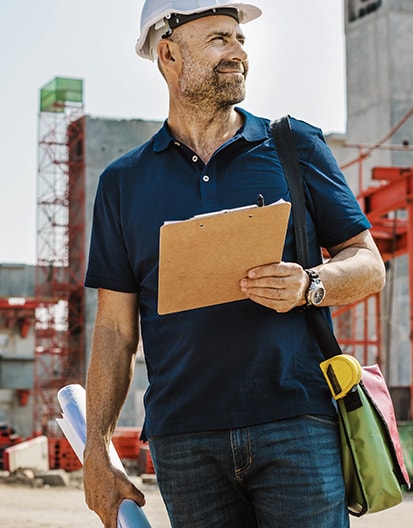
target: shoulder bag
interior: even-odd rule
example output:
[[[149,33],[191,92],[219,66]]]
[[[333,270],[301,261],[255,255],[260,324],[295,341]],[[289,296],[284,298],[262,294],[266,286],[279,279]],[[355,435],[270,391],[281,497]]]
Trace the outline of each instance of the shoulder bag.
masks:
[[[343,471],[345,483],[348,513],[359,517],[367,513],[382,511],[398,504],[402,501],[402,489],[410,487],[409,477],[404,462],[393,405],[385,380],[378,365],[362,367],[354,357],[343,354],[330,325],[319,308],[310,307],[305,309],[310,323],[325,359],[320,365],[333,396],[337,403]],[[274,141],[290,190],[297,256],[297,260],[304,268],[308,267],[308,245],[305,212],[306,208],[304,186],[290,121],[288,116],[276,121],[272,124]]]

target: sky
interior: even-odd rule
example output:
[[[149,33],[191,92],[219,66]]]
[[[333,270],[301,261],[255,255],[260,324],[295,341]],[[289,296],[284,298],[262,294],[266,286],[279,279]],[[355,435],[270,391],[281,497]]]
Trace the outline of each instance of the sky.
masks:
[[[84,106],[86,114],[99,117],[163,120],[167,117],[168,102],[166,86],[154,63],[139,58],[134,51],[134,45],[139,33],[139,21],[143,0],[0,0],[0,160],[0,263],[36,264],[36,197],[39,103],[39,90],[55,77],[81,78],[84,82]],[[251,0],[264,11],[261,18],[243,26],[250,63],[246,100],[240,105],[255,114],[273,119],[288,113],[322,128],[325,133],[346,131],[345,50],[343,0]]]

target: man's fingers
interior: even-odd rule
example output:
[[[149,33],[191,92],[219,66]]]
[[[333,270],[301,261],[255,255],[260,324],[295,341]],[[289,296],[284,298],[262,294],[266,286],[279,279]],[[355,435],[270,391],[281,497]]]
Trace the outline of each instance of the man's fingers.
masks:
[[[250,269],[247,274],[247,278],[254,279],[273,276],[276,277],[285,277],[292,276],[301,275],[303,271],[302,267],[299,264],[291,262],[282,262],[278,263],[273,263],[265,265]]]

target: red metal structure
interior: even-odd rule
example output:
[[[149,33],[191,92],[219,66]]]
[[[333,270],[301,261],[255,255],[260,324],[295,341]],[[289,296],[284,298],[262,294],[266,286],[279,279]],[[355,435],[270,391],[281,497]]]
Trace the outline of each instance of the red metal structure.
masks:
[[[386,143],[413,115],[413,108],[401,118],[401,119],[384,137],[373,145],[347,145],[359,148],[359,155],[356,159],[342,165],[342,171],[355,164],[359,164],[359,186],[361,190],[358,199],[372,226],[372,234],[380,250],[384,261],[392,267],[399,256],[408,255],[408,284],[410,299],[410,414],[409,420],[413,418],[413,167],[378,167],[373,169],[369,188],[363,189],[363,163],[376,149],[400,150],[413,152],[411,145],[396,145]],[[384,371],[387,376],[389,359],[383,357],[383,338],[385,321],[382,315],[383,294],[378,294],[355,304],[333,310],[336,333],[344,351],[356,356],[364,364],[375,362],[379,364],[386,363]],[[387,339],[389,336],[389,329],[387,328]]]
[[[67,383],[84,383],[84,341],[83,337],[84,321],[83,290],[84,252],[83,236],[84,230],[84,172],[83,149],[83,84],[82,80],[57,78],[40,90],[38,190],[37,262],[35,294],[38,305],[36,312],[34,365],[33,432],[54,436],[57,430],[54,418],[61,414],[56,395],[58,390]]]
[[[35,309],[38,307],[38,303],[37,299],[24,298],[20,297],[0,297],[0,317],[1,315],[0,329],[2,328],[9,329],[17,326],[21,337],[26,337],[29,329],[33,322]]]
[[[359,197],[365,212],[372,224],[372,234],[380,250],[384,261],[393,265],[396,258],[408,254],[408,281],[406,285],[410,296],[410,349],[411,365],[413,365],[413,224],[413,168],[378,167],[373,169],[372,180],[380,183],[376,186],[372,186],[363,191]],[[383,360],[382,349],[383,319],[381,315],[381,295],[376,295],[353,305],[340,308],[334,310],[336,332],[344,351],[356,356],[364,364],[376,362],[380,365]],[[410,380],[410,420],[413,415],[413,369],[411,366]]]
[[[357,303],[336,308],[332,310],[336,334],[342,348],[343,352],[355,356],[364,365],[375,363],[382,365],[382,355],[381,351],[382,333],[381,325],[382,321],[381,314],[381,294],[376,294]]]
[[[372,179],[380,182],[380,186],[367,189],[362,195],[365,206],[365,211],[373,226],[372,233],[380,250],[385,262],[394,263],[395,259],[403,255],[408,255],[408,272],[406,288],[409,292],[410,302],[409,326],[410,346],[410,403],[410,420],[413,416],[413,167],[408,168],[386,167],[378,167],[373,170]]]

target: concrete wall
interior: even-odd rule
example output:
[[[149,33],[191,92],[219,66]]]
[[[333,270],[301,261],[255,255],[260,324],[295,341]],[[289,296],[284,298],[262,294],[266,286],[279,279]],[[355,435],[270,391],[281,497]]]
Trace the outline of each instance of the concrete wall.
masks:
[[[22,391],[33,389],[34,325],[34,311],[24,312],[29,318],[30,324],[27,335],[21,335],[18,322],[13,319],[13,315],[18,312],[14,309],[10,311],[11,319],[5,313],[0,310],[0,422],[12,427],[22,436],[29,436],[32,432],[32,412],[31,397],[27,401],[22,396]],[[34,298],[35,267],[19,264],[0,264],[0,298]],[[23,311],[25,305],[21,305]]]
[[[100,174],[110,162],[148,140],[160,127],[161,123],[154,121],[130,120],[121,120],[97,118],[86,116],[85,121],[85,179],[86,183],[85,190],[85,247],[86,263],[89,249],[94,200]],[[86,350],[90,351],[91,339],[95,315],[97,295],[95,290],[86,289]]]
[[[347,62],[347,98],[348,116],[347,139],[348,143],[374,143],[386,135],[391,129],[413,105],[413,56],[411,52],[413,48],[413,1],[407,0],[344,0]],[[365,164],[366,184],[368,185],[370,169],[375,166],[411,165],[413,161],[412,153],[381,150],[376,152]],[[413,120],[409,120],[389,141],[394,144],[413,143]],[[370,5],[374,11],[353,20],[354,9]],[[358,186],[354,170],[349,178],[353,187]]]
[[[147,141],[161,126],[160,121],[127,120],[105,119],[86,116],[85,121],[85,178],[86,182],[85,197],[86,217],[85,226],[85,255],[88,256],[94,200],[100,174],[110,162]],[[140,346],[137,360],[133,385],[119,421],[120,426],[141,426],[143,419],[143,407],[142,398],[147,385],[146,369],[143,359],[143,351]],[[86,314],[85,335],[87,364],[89,359],[92,335],[96,312],[97,293],[94,289],[85,288],[85,306]]]
[[[23,264],[0,264],[0,297],[27,297],[34,298],[35,270],[35,266],[31,266]]]

